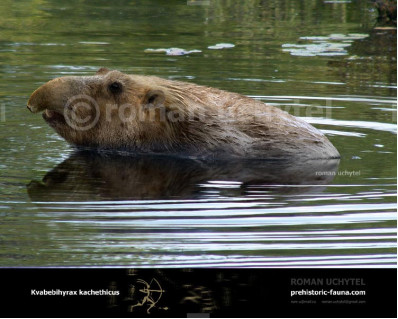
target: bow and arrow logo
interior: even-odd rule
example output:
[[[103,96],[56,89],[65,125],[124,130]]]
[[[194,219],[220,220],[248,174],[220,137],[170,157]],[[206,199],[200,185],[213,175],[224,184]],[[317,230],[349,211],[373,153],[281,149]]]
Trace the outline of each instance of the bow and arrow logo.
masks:
[[[138,283],[144,286],[140,289],[138,291],[145,295],[144,296],[139,302],[138,302],[134,305],[130,306],[130,311],[132,312],[134,307],[140,307],[146,305],[148,305],[147,312],[147,314],[150,314],[150,310],[158,303],[162,296],[165,291],[162,288],[156,278],[151,278],[153,279],[149,283],[142,279],[137,279],[137,283]],[[164,310],[167,310],[167,307],[165,307]]]

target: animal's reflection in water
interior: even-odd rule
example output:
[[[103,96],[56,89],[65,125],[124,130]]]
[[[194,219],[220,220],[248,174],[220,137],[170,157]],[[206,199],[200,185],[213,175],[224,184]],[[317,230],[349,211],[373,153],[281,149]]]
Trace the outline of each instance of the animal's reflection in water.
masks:
[[[165,156],[148,156],[132,157],[116,155],[106,156],[94,153],[77,152],[46,174],[41,182],[35,181],[30,182],[27,187],[29,195],[33,201],[76,201],[101,200],[156,199],[173,199],[208,198],[212,185],[224,196],[236,197],[248,195],[251,191],[287,194],[295,194],[321,191],[333,179],[339,164],[339,159],[325,160],[309,160],[302,162],[296,160],[284,161],[250,160],[218,161],[211,161],[207,162],[195,160]]]

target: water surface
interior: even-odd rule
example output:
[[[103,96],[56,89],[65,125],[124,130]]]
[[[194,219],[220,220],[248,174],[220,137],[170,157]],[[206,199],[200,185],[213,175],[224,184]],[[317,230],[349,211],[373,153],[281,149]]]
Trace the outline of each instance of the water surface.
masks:
[[[100,1],[5,1],[0,3],[0,96],[1,100],[0,209],[0,266],[132,266],[183,267],[395,267],[396,260],[396,30],[377,29],[376,17],[368,1],[333,3],[312,0],[267,2],[255,1],[211,1],[209,6],[191,6],[179,1],[119,1],[111,4]],[[40,116],[30,114],[25,106],[30,94],[40,85],[53,78],[64,75],[91,75],[102,66],[130,73],[154,75],[212,86],[250,96],[302,117],[325,133],[342,155],[341,160],[298,162],[259,161],[255,162],[237,161],[214,163],[168,157],[106,156],[76,152],[47,126]],[[202,51],[181,55],[171,55],[146,49],[177,48]],[[230,47],[208,49],[220,43],[234,44]],[[301,48],[295,54],[285,48]]]

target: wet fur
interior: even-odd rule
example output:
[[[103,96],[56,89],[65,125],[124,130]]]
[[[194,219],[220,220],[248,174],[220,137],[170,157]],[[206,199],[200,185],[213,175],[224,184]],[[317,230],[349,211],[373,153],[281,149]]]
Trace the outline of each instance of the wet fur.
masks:
[[[91,110],[72,105],[67,105],[71,97],[82,94],[92,97],[96,102],[100,111],[99,122],[92,128],[85,131],[75,130],[61,121],[47,121],[61,136],[74,145],[103,149],[126,150],[141,153],[169,153],[200,157],[221,157],[274,158],[298,156],[309,158],[332,158],[339,157],[339,153],[322,133],[304,121],[276,108],[242,95],[185,82],[168,80],[152,76],[129,75],[116,71],[101,68],[95,76],[73,77],[61,77],[48,82],[35,91],[28,102],[28,106],[33,113],[48,109],[62,114],[67,106],[73,110],[79,118],[94,116]],[[124,105],[129,105],[126,111],[134,112],[137,116],[124,123],[120,118],[118,109]],[[124,90],[119,94],[110,93],[109,84],[119,82]],[[172,120],[174,116],[178,115],[179,120]]]

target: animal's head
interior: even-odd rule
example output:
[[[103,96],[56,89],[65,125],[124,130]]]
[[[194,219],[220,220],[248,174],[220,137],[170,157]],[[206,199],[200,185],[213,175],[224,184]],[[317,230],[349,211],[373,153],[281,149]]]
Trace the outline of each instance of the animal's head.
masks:
[[[53,129],[70,143],[80,146],[89,146],[107,148],[124,148],[145,150],[164,149],[172,146],[176,139],[176,123],[170,113],[174,111],[185,112],[185,107],[171,91],[161,84],[163,80],[159,78],[124,74],[118,71],[111,71],[102,67],[94,76],[67,76],[54,79],[39,87],[31,96],[26,107],[33,113],[43,111],[43,118]]]

